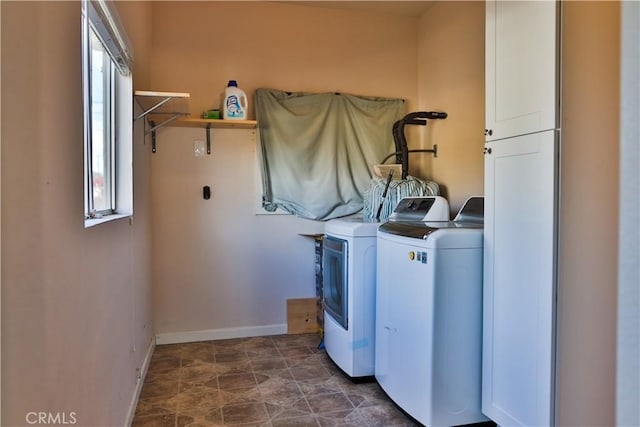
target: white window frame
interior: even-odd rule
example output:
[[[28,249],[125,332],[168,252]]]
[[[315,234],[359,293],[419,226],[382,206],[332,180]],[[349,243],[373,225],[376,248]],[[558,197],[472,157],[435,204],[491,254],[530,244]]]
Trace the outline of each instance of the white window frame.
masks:
[[[133,173],[132,169],[133,125],[133,95],[131,69],[132,55],[126,35],[120,26],[115,9],[105,0],[82,0],[82,59],[83,81],[84,132],[84,226],[89,227],[113,220],[131,216],[133,212]],[[105,183],[103,188],[107,190],[110,202],[106,208],[97,210],[94,204],[94,185],[92,159],[92,154],[95,144],[92,129],[94,122],[92,115],[92,78],[93,74],[91,66],[92,57],[91,38],[92,32],[97,37],[111,62],[110,71],[105,73],[105,92],[110,101],[105,103],[109,120],[105,124],[107,131],[103,133],[107,140],[107,170],[104,174]]]

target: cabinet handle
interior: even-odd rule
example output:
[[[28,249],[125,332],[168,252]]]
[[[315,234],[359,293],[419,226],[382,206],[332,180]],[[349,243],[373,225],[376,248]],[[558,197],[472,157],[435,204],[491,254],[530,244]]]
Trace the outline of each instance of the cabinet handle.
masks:
[[[487,136],[492,136],[493,132],[492,129],[486,129],[484,130],[484,134],[485,136],[489,135]]]
[[[484,148],[484,154],[491,154],[492,152],[492,148],[488,147],[490,148]]]

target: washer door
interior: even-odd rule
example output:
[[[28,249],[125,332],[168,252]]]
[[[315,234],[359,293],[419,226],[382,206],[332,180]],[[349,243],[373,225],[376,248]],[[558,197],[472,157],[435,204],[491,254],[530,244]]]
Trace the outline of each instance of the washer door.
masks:
[[[324,296],[324,305],[325,311],[331,315],[345,330],[348,329],[347,318],[348,290],[347,262],[348,246],[348,241],[329,236],[326,236],[323,242],[323,274]]]

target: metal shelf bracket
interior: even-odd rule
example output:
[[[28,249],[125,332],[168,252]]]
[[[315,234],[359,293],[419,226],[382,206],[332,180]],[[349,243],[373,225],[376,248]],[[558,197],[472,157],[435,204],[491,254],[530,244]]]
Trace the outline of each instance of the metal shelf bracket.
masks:
[[[152,128],[150,130],[152,138],[152,153],[156,153],[156,131],[157,127],[155,125],[153,121],[151,121],[149,122]]]
[[[136,99],[143,110],[143,112],[137,115],[134,120],[138,120],[146,116],[151,128],[145,131],[145,135],[151,133],[152,137],[152,153],[156,152],[156,130],[167,125],[181,117],[189,116],[189,105],[190,93],[184,93],[161,92],[141,91],[135,91],[134,94]],[[162,118],[162,121],[156,124],[157,118]],[[153,114],[153,119],[149,116]]]

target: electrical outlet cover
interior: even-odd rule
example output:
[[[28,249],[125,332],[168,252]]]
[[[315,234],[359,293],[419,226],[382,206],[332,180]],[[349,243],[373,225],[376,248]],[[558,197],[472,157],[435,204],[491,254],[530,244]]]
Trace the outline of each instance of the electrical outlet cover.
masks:
[[[194,156],[196,157],[200,157],[205,155],[206,154],[205,141],[201,140],[194,140]]]

